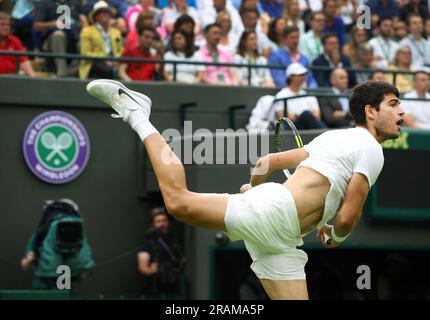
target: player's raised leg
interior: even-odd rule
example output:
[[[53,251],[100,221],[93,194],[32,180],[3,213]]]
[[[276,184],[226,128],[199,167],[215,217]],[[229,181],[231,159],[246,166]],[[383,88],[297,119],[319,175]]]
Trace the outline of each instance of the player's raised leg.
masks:
[[[187,189],[185,173],[183,165],[162,137],[149,121],[151,101],[147,96],[129,89],[119,82],[110,80],[94,80],[87,85],[87,90],[90,94],[111,106],[117,113],[113,117],[122,119],[126,122],[137,132],[144,144],[158,181],[167,210],[177,219],[196,226],[211,229],[225,231],[224,217],[227,204],[227,194],[202,194],[191,192]]]

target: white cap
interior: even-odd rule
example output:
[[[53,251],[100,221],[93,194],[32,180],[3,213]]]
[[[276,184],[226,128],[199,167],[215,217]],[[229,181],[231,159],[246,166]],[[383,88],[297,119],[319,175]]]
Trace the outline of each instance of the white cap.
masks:
[[[307,73],[308,71],[302,64],[298,63],[293,63],[289,65],[286,70],[286,78],[288,79],[290,76],[295,75],[303,75]]]

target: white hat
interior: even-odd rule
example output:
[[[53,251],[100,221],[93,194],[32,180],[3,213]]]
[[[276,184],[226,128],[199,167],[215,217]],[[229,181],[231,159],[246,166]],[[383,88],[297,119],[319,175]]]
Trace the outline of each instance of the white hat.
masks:
[[[98,1],[94,4],[93,9],[89,15],[92,21],[94,21],[94,16],[98,13],[102,11],[106,11],[111,13],[111,15],[115,15],[114,14],[113,10],[106,1],[101,0],[99,1]]]
[[[298,63],[293,63],[289,65],[286,70],[286,78],[288,79],[290,76],[295,75],[303,75],[307,73],[308,71],[302,64]]]

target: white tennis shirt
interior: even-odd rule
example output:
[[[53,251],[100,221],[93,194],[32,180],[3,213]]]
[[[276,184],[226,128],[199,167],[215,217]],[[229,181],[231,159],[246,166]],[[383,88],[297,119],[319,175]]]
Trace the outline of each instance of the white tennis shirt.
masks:
[[[383,150],[381,146],[368,130],[360,127],[353,128],[327,131],[318,136],[303,148],[309,153],[309,157],[300,163],[298,167],[306,167],[312,169],[328,178],[331,187],[326,197],[323,218],[317,227],[320,227],[335,216],[340,207],[345,195],[348,183],[353,173],[357,172],[362,174],[367,177],[370,187],[375,183],[382,169],[384,162]]]

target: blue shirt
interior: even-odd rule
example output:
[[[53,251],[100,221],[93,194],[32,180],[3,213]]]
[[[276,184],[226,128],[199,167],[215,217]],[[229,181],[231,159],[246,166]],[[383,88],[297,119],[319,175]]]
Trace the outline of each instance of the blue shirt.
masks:
[[[324,34],[329,32],[334,33],[338,36],[340,49],[341,48],[342,48],[346,42],[345,25],[343,21],[340,17],[334,17],[333,25],[329,28],[326,26],[324,30]]]
[[[270,3],[267,1],[262,0],[261,3],[262,8],[264,12],[265,12],[272,18],[276,18],[282,16],[283,4],[277,1],[274,4]]]
[[[397,4],[394,0],[388,0],[386,6],[383,6],[383,5],[381,0],[369,0],[368,5],[370,8],[372,16],[375,15],[379,16],[379,18],[385,17],[389,17],[393,18],[399,16],[400,10]]]
[[[268,61],[268,65],[280,65],[285,67],[285,69],[271,69],[271,74],[274,81],[277,86],[282,87],[286,87],[286,70],[287,66],[293,62],[289,53],[286,49],[280,48],[270,54]],[[314,88],[318,86],[311,72],[308,72],[306,76],[306,82],[308,88]],[[301,54],[297,62],[301,63],[303,66],[308,67],[309,65],[309,61],[307,57]]]

